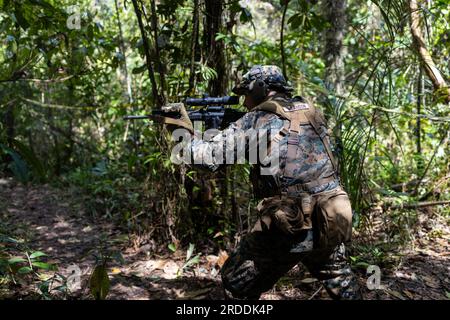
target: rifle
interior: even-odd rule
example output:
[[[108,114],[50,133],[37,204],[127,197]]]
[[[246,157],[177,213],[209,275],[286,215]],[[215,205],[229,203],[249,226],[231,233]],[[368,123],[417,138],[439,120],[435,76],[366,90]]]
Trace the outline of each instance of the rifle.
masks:
[[[201,121],[205,123],[205,129],[224,129],[231,123],[236,121],[247,113],[224,107],[227,105],[235,105],[239,104],[239,96],[224,96],[222,97],[212,97],[194,98],[190,97],[185,100],[185,105],[193,107],[203,107],[200,109],[189,109],[187,110],[189,117],[192,122],[197,121]],[[175,118],[176,119],[180,117],[180,114],[176,112],[164,112],[160,110],[155,110],[149,115],[136,116],[134,115],[124,117],[124,120],[145,119],[152,119],[152,116],[159,116]]]

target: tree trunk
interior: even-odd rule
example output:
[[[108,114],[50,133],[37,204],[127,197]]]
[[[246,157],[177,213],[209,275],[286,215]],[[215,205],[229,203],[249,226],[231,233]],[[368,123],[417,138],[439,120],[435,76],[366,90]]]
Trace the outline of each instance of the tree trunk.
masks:
[[[15,136],[15,125],[14,108],[15,104],[16,106],[15,100],[9,102],[4,106],[6,107],[6,111],[4,117],[4,125],[6,129],[6,135],[7,143],[9,147],[12,147],[14,138]]]
[[[284,31],[286,15],[288,7],[290,0],[284,0],[283,2],[284,7],[281,24],[280,35],[280,49],[282,64],[282,68],[283,74],[287,82],[287,79],[288,81],[286,66],[285,52],[284,43]]]
[[[193,92],[195,92],[194,88],[195,86],[195,66],[198,47],[199,24],[199,0],[194,0],[193,6],[193,21],[192,32],[191,55],[190,67],[189,80],[189,86],[187,92],[189,95]]]
[[[128,71],[128,67],[126,57],[126,49],[125,44],[122,27],[122,23],[120,17],[120,12],[118,4],[118,0],[115,0],[115,6],[117,23],[119,31],[119,48],[124,60],[122,64],[121,63],[123,73],[125,78],[123,82],[123,83],[126,88],[128,103],[132,103],[133,102],[133,98],[131,84],[131,78]],[[132,110],[135,111],[137,110]]]
[[[422,157],[422,152],[421,129],[421,119],[418,115],[416,119],[417,124],[416,129],[416,142],[417,164],[417,168],[420,175],[423,170],[423,165],[424,165]],[[417,89],[417,114],[420,115],[421,111],[424,106],[424,81],[423,76],[422,69],[420,69],[418,78]]]
[[[225,49],[223,41],[215,41],[217,33],[221,32],[223,28],[222,22],[223,6],[223,0],[205,0],[205,11],[204,34],[204,58],[207,66],[214,69],[217,73],[217,78],[210,81],[209,84],[209,91],[210,95],[215,96],[223,95],[225,93],[227,84]]]
[[[146,63],[147,69],[151,83],[152,87],[152,91],[156,104],[156,106],[159,110],[164,104],[164,98],[160,94],[156,82],[152,61],[150,47],[149,43],[143,22],[142,17],[142,11],[141,2],[137,0],[132,0],[133,5],[136,16],[141,34],[143,42],[144,51],[146,58]]]
[[[155,63],[158,67],[158,71],[160,80],[160,96],[163,106],[167,101],[167,97],[165,75],[165,71],[160,50],[159,43],[158,38],[159,40],[158,31],[158,17],[157,15],[155,1],[153,0],[151,2],[151,25],[153,33],[154,38],[155,54]]]
[[[223,41],[216,41],[217,32],[225,32],[225,27],[223,22],[224,10],[224,0],[204,0],[205,8],[203,43],[203,58],[207,66],[215,70],[217,74],[216,78],[209,81],[208,88],[210,96],[217,96],[224,95],[226,91],[228,78],[226,64],[225,47]],[[204,184],[203,188],[210,188],[212,191],[213,179],[217,183],[222,203],[220,210],[223,217],[228,211],[229,202],[228,191],[228,169],[225,167],[218,170],[214,177],[202,176],[201,179]]]
[[[325,19],[330,23],[330,27],[324,32],[324,40],[323,57],[325,61],[325,82],[331,91],[338,95],[342,95],[344,92],[344,61],[345,49],[343,45],[343,40],[345,35],[346,25],[346,12],[347,0],[322,0],[322,6]]]
[[[412,36],[414,43],[414,47],[419,58],[420,59],[425,72],[433,84],[435,91],[437,91],[437,95],[443,99],[446,103],[450,103],[450,89],[446,83],[446,82],[439,70],[437,68],[432,58],[430,53],[427,48],[421,29],[421,21],[418,0],[410,0],[409,4],[410,16],[410,28]]]

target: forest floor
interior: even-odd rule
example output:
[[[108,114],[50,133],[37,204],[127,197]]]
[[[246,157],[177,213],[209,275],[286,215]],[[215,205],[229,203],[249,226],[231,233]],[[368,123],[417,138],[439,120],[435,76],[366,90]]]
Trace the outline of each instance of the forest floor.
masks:
[[[47,185],[25,186],[6,179],[0,179],[0,220],[3,230],[7,230],[9,236],[18,239],[25,239],[28,250],[46,252],[45,261],[57,266],[58,270],[41,272],[40,279],[32,278],[27,281],[17,278],[13,281],[0,280],[0,298],[25,299],[42,299],[42,293],[38,289],[38,284],[56,272],[67,277],[71,266],[76,265],[81,270],[81,288],[62,295],[50,288],[51,298],[92,299],[89,289],[89,280],[96,263],[95,254],[99,253],[100,247],[106,243],[109,252],[120,252],[123,258],[122,264],[112,259],[107,265],[110,287],[107,299],[223,299],[219,270],[227,256],[227,252],[202,253],[198,264],[180,271],[186,260],[186,252],[179,250],[174,253],[167,251],[156,255],[153,244],[134,241],[123,231],[112,223],[110,219],[91,217],[84,213],[82,203],[71,197],[70,193]],[[365,268],[355,268],[365,299],[450,299],[450,230],[448,219],[436,214],[431,210],[425,210],[412,231],[412,239],[408,245],[390,247],[389,252],[385,251],[379,260],[381,265],[381,288],[377,290],[367,290],[367,277]],[[292,270],[271,290],[263,294],[262,299],[329,299],[325,291],[317,280],[313,278],[299,265]],[[380,215],[372,218],[378,221],[370,232],[371,241],[385,237],[386,222]],[[356,233],[354,241],[356,247],[367,248],[377,251],[376,247],[367,245],[367,239]],[[21,254],[11,247],[9,253]]]

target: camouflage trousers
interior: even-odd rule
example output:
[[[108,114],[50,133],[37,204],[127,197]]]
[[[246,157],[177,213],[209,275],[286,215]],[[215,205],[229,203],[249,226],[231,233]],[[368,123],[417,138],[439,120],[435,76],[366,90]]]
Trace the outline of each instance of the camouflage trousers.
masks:
[[[312,228],[303,229],[294,234],[285,232],[274,224],[267,228],[256,228],[242,239],[237,248],[230,256],[223,266],[221,272],[223,285],[226,291],[232,298],[245,299],[258,299],[263,292],[270,290],[279,279],[298,263],[303,263],[307,268],[312,276],[322,281],[324,287],[333,299],[360,299],[359,289],[354,275],[346,258],[344,242],[349,241],[349,233],[351,236],[351,210],[349,205],[340,203],[336,206],[332,201],[337,201],[337,197],[328,198],[320,205],[322,199],[317,199],[312,219]],[[342,210],[350,210],[350,220],[341,218],[332,218],[341,215]],[[263,224],[264,216],[258,221],[257,226]],[[325,216],[326,224],[321,220],[320,215]],[[338,201],[348,201],[348,198],[342,197]],[[333,194],[343,195],[341,190]],[[329,230],[342,230],[334,233]],[[332,226],[333,222],[340,226]],[[347,211],[343,216],[349,216]],[[327,241],[320,241],[326,237]],[[324,230],[323,225],[328,225]],[[324,207],[327,212],[323,212]]]

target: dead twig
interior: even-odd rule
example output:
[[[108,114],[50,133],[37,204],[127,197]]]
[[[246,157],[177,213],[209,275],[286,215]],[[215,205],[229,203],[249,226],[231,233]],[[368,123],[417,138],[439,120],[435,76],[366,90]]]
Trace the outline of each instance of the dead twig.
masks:
[[[395,205],[393,204],[385,204],[383,205],[384,209],[414,209],[426,207],[435,206],[446,205],[450,204],[450,200],[445,200],[443,201],[439,201],[423,202],[411,203]]]
[[[323,286],[322,284],[317,291],[313,293],[313,294],[312,296],[307,299],[310,300],[311,300],[322,290]]]

